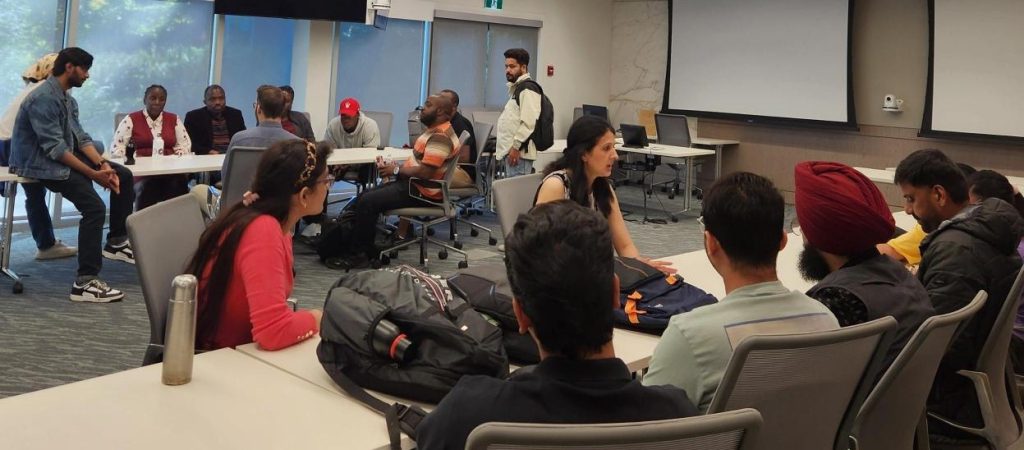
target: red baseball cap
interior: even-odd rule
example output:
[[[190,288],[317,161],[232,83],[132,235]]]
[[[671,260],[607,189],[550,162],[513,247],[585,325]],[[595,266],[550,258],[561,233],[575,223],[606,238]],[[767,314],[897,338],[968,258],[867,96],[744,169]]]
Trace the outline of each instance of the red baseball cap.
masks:
[[[339,109],[339,114],[349,116],[358,116],[360,109],[360,104],[356,99],[352,98],[345,98],[340,102]]]

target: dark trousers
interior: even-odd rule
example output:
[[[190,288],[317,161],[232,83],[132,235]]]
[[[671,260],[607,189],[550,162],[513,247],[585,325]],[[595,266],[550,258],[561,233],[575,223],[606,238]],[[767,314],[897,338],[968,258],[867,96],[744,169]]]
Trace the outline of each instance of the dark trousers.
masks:
[[[408,179],[402,179],[384,184],[363,193],[355,201],[353,208],[355,214],[353,236],[353,241],[362,246],[362,251],[366,253],[368,257],[376,257],[377,250],[374,243],[376,222],[380,214],[389,210],[406,207],[429,206],[425,203],[408,195],[410,186]]]
[[[78,257],[79,266],[77,273],[80,282],[98,276],[102,266],[102,233],[107,208],[94,188],[90,178],[72,169],[67,180],[40,180],[41,184],[51,191],[61,194],[67,200],[71,202],[82,215],[79,225],[78,244],[79,248]],[[120,180],[120,194],[110,191],[110,227],[107,237],[108,241],[118,243],[128,239],[125,223],[127,216],[131,214],[135,195],[133,187],[133,176],[129,170],[111,161],[111,166],[116,172]]]
[[[25,206],[29,227],[37,248],[41,250],[51,248],[55,243],[55,239],[52,222],[49,210],[46,204],[46,187],[41,183],[29,183],[21,185],[25,199]]]
[[[162,175],[146,177],[137,181],[134,187],[136,191],[136,202],[135,209],[138,211],[155,204],[188,193],[188,183],[189,177],[186,175]]]

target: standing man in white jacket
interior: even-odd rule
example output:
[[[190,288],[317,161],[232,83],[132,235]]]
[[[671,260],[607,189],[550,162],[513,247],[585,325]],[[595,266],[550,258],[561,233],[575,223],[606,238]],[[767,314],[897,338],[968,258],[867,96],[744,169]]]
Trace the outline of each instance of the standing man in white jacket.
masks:
[[[513,48],[504,52],[505,60],[505,73],[508,81],[509,97],[496,126],[496,160],[505,160],[506,176],[511,177],[533,173],[533,163],[537,156],[536,146],[529,138],[534,132],[541,110],[542,94],[535,89],[539,86],[534,82],[521,87],[524,81],[531,80],[528,70],[530,55],[524,48]]]

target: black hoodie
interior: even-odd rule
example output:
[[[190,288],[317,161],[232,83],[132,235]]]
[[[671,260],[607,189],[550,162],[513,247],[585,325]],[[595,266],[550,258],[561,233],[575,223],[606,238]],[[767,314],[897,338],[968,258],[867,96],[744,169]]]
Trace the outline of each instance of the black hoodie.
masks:
[[[1022,264],[1021,259],[1016,250],[1024,231],[1024,220],[1013,206],[997,198],[990,198],[975,206],[970,206],[953,218],[944,222],[921,242],[922,260],[918,270],[918,277],[927,290],[937,314],[946,314],[966,306],[981,289],[988,293],[988,299],[981,310],[969,321],[961,334],[954,339],[941,364],[933,387],[929,410],[976,425],[981,425],[972,386],[967,379],[955,373],[960,369],[973,369],[980,352]]]

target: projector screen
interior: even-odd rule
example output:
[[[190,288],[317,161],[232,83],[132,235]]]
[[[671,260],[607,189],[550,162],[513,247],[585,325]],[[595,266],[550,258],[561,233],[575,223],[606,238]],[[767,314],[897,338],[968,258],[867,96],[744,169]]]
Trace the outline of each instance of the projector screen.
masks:
[[[1001,138],[1016,141],[1024,141],[1024,0],[932,0],[930,6],[932,39],[928,89],[922,129],[923,135]]]
[[[670,0],[669,60],[663,109],[668,112],[695,116],[745,120],[752,122],[801,123],[828,126],[856,127],[853,105],[849,45],[851,0]]]

